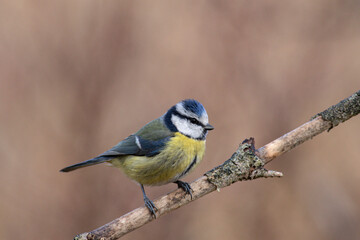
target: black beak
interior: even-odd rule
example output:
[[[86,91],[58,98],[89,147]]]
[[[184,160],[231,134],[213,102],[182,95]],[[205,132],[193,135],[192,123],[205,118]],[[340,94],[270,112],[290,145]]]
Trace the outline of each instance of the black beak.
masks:
[[[207,125],[206,124],[204,128],[207,130],[209,130],[209,131],[214,129],[214,127],[212,125],[208,124]]]

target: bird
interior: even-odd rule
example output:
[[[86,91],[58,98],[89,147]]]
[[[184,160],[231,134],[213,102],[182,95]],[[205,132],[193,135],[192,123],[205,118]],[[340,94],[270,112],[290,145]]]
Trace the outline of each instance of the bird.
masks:
[[[185,99],[172,106],[167,112],[160,117],[148,123],[135,133],[129,136],[110,149],[94,158],[66,167],[60,170],[62,172],[69,172],[81,168],[103,163],[109,163],[113,166],[119,168],[131,179],[138,183],[141,188],[145,205],[155,219],[158,210],[152,201],[148,197],[145,192],[144,186],[158,186],[170,183],[174,183],[192,197],[192,189],[189,183],[178,180],[186,175],[196,167],[204,157],[206,137],[209,131],[215,128],[209,124],[207,112],[201,103],[193,99]]]

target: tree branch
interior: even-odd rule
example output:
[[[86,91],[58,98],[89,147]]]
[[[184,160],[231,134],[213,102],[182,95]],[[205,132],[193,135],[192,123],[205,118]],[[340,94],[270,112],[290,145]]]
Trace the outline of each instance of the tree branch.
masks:
[[[179,189],[161,197],[153,202],[158,209],[157,216],[161,216],[203,196],[213,191],[227,186],[235,182],[245,180],[250,180],[262,177],[281,177],[283,173],[264,169],[263,166],[270,161],[306,141],[321,133],[326,130],[328,131],[339,124],[360,113],[360,90],[348,98],[343,100],[337,104],[316,115],[308,122],[288,133],[262,147],[255,152],[254,143],[254,139],[245,140],[239,147],[232,157],[221,165],[209,171],[203,176],[192,183],[193,195],[192,201],[189,195],[186,195],[183,190]],[[75,239],[82,240],[114,240],[140,227],[154,219],[150,214],[146,207],[140,207],[101,227],[90,232],[81,234],[75,237]]]

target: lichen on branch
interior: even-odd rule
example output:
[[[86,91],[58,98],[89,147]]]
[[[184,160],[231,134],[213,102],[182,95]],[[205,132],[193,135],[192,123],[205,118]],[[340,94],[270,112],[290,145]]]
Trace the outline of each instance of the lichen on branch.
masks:
[[[257,178],[262,177],[281,177],[283,174],[275,171],[269,171],[263,168],[265,161],[255,154],[254,139],[250,138],[243,141],[239,146],[236,152],[226,161],[222,164],[204,174],[207,176],[209,182],[215,185],[218,189],[223,188],[230,185],[235,182],[243,180],[248,180]]]
[[[334,127],[343,122],[360,113],[360,91],[358,91],[351,96],[341,101],[337,104],[330,107],[324,111],[315,115],[312,119],[317,118],[315,117],[321,116],[323,120],[332,122],[331,123],[331,127],[327,130],[329,131]]]

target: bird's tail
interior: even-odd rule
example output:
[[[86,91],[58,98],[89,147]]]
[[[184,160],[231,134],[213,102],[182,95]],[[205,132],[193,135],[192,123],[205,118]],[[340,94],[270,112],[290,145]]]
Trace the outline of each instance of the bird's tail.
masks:
[[[114,158],[112,155],[112,157],[108,156],[99,156],[92,159],[87,160],[83,162],[78,163],[64,168],[59,171],[62,172],[68,172],[81,168],[98,164],[108,161]]]

